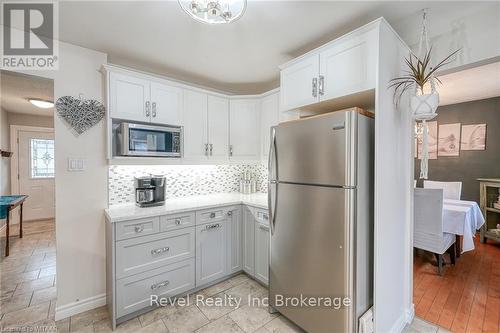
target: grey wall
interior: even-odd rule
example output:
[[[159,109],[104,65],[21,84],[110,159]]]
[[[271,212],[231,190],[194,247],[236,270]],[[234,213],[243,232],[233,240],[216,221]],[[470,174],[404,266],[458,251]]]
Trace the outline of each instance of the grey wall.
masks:
[[[460,151],[460,157],[438,157],[438,160],[429,160],[429,180],[446,181],[462,181],[462,199],[467,200],[473,200],[479,202],[479,182],[475,179],[480,178],[500,178],[500,97],[489,99],[439,107],[437,120],[439,125],[452,123],[473,124],[487,123],[486,151]],[[415,160],[415,179],[418,179],[420,171],[420,160]],[[421,186],[420,179],[417,186]]]

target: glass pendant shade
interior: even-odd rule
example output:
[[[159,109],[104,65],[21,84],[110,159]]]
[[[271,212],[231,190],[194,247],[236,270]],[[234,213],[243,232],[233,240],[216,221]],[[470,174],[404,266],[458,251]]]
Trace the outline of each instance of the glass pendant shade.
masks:
[[[238,19],[244,14],[248,0],[177,0],[184,11],[197,21],[209,24],[221,24],[233,22]]]

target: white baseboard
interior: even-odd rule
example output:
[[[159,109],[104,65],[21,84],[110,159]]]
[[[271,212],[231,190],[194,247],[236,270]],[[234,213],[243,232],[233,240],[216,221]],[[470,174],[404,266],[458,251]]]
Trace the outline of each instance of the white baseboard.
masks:
[[[78,301],[61,306],[56,306],[55,313],[55,321],[67,318],[73,315],[106,305],[106,294],[101,294]]]
[[[406,314],[406,322],[407,324],[411,324],[415,316],[415,307],[413,303],[412,303],[409,309],[407,309]]]
[[[394,333],[401,333],[405,327],[407,323],[406,321],[407,313],[408,312],[404,311],[395,323],[394,323],[389,332]]]

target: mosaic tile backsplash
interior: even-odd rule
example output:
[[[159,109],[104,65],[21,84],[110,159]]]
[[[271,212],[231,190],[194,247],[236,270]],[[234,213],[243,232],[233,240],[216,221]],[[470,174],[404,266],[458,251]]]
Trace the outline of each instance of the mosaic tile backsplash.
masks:
[[[166,176],[166,198],[169,198],[217,193],[234,192],[239,190],[239,181],[243,172],[248,171],[254,174],[257,182],[257,191],[262,192],[267,192],[267,168],[262,164],[238,164],[234,165],[173,165],[147,166],[115,165],[109,167],[109,205],[112,205],[135,202],[134,193],[134,177],[146,176],[150,174]]]

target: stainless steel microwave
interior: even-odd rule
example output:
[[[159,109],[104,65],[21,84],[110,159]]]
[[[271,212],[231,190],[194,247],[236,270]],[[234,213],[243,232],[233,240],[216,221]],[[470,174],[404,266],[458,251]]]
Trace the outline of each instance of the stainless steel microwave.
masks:
[[[122,156],[134,156],[157,157],[169,157],[178,158],[182,157],[182,128],[180,127],[153,125],[137,124],[124,122],[120,124],[119,131],[119,140],[120,144],[119,151]]]

